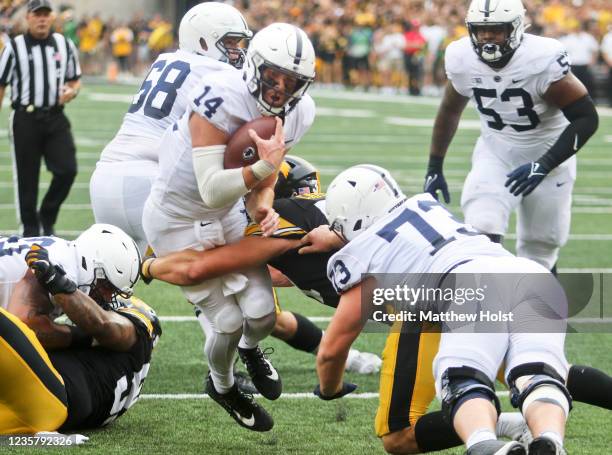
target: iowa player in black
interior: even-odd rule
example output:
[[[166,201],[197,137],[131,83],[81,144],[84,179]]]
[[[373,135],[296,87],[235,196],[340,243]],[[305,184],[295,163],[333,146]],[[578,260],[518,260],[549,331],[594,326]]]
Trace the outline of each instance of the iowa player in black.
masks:
[[[60,309],[73,324],[68,331],[56,331],[54,337],[65,337],[69,347],[46,352],[35,333],[13,314],[0,309],[0,381],[11,380],[11,387],[0,387],[0,434],[31,433],[41,431],[69,431],[95,428],[109,424],[129,409],[136,400],[148,372],[153,348],[161,333],[159,321],[154,311],[143,302],[113,287],[108,280],[101,278],[92,283],[96,300],[79,290],[60,268],[52,264],[45,249],[34,245],[26,257],[30,270],[13,291],[8,309],[27,320],[37,318],[36,333],[40,334],[45,331],[43,320],[47,318],[49,330],[54,331],[49,295],[51,293],[55,308]]]

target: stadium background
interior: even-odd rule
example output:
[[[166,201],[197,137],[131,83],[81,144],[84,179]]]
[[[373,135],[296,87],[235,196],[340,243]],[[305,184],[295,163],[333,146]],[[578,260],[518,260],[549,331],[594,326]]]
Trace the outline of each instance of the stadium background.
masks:
[[[359,387],[356,397],[327,404],[312,398],[311,391],[316,382],[313,356],[294,351],[271,338],[263,345],[276,347],[273,359],[283,377],[287,397],[265,405],[275,417],[276,426],[270,434],[252,434],[237,427],[224,412],[202,395],[205,370],[201,335],[191,309],[174,287],[158,283],[148,286],[139,283],[137,293],[161,314],[165,333],[154,355],[151,371],[143,389],[143,397],[132,409],[108,428],[90,433],[91,441],[81,450],[85,453],[384,453],[373,431],[378,376],[348,375]],[[338,89],[343,80],[318,85],[312,92],[317,104],[317,118],[311,131],[294,151],[320,167],[325,186],[337,172],[352,164],[367,161],[390,168],[407,193],[420,192],[426,164],[428,147],[438,98],[430,96],[410,97],[378,92],[379,88]],[[591,364],[612,373],[610,354],[612,310],[609,299],[612,294],[612,158],[609,153],[612,142],[612,111],[600,106],[600,129],[579,154],[578,178],[574,194],[572,234],[560,257],[560,271],[596,272],[597,288],[590,307],[576,316],[583,320],[574,327],[583,333],[568,336],[567,352],[571,362]],[[87,185],[100,152],[116,131],[150,60],[140,61],[136,44],[132,51],[133,67],[124,74],[113,74],[110,34],[113,29],[111,16],[126,18],[130,15],[122,9],[110,9],[114,1],[94,2],[75,0],[76,8],[65,16],[94,29],[99,28],[93,15],[100,9],[101,22],[106,28],[95,43],[81,96],[67,107],[78,147],[79,175],[57,223],[58,235],[72,238],[93,222]],[[325,22],[339,8],[350,13],[353,22],[370,11],[378,22],[385,5],[390,11],[403,3],[389,1],[353,3],[319,2],[322,18],[316,19],[305,12],[315,3],[299,2],[287,3],[264,1],[251,3],[247,13],[254,29],[263,21],[275,19],[267,13],[275,10],[279,19],[299,22],[306,20],[311,33],[333,30],[340,40],[348,38],[354,24],[341,30],[340,21]],[[567,445],[571,454],[603,454],[611,452],[610,413],[577,404],[568,426]],[[466,112],[447,159],[447,176],[453,200],[451,209],[459,215],[457,203],[479,127],[476,111],[470,107]],[[0,233],[16,233],[10,147],[7,130],[8,107],[6,98],[0,117]],[[564,27],[566,22],[595,16],[598,30],[603,26],[599,19],[611,13],[602,9],[606,2],[585,2],[582,7],[569,7],[567,3],[549,2],[541,11],[557,11],[549,28]],[[324,328],[332,312],[292,290],[281,290],[281,303],[287,308],[302,312]],[[178,10],[163,10],[167,2],[148,2],[144,18],[152,32],[173,24]],[[459,2],[444,2],[457,10],[454,17],[443,3],[432,2],[440,6],[429,17],[440,17],[460,30],[463,12]],[[367,334],[357,340],[357,349],[380,352],[385,338],[380,334]],[[15,30],[24,9],[13,6],[2,10],[5,31]],[[48,185],[49,174],[42,172],[42,187]],[[15,453],[32,453],[30,448],[10,450]],[[145,4],[142,0],[130,0],[127,4]],[[429,18],[415,14],[425,25]],[[148,59],[152,58],[156,49],[149,49]],[[414,11],[425,11],[413,2]],[[502,398],[505,408],[509,409],[507,397]],[[513,233],[506,243],[512,248]],[[118,83],[108,84],[108,76]],[[447,453],[460,454],[459,449]]]

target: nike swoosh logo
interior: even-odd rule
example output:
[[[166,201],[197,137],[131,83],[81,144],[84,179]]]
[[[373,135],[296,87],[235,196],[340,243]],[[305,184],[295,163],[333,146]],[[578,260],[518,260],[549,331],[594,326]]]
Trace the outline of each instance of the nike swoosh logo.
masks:
[[[294,139],[288,139],[290,140],[285,140],[285,144],[288,144],[294,142]]]
[[[431,183],[433,183],[437,178],[437,173],[436,175],[427,177],[427,179],[425,185],[426,192]]]
[[[524,80],[525,79],[512,79],[512,83],[518,83]]]
[[[576,151],[578,150],[578,134],[576,134],[575,137],[573,148],[575,152]]]
[[[203,227],[205,227],[213,223],[211,222],[206,223],[200,222],[200,226]]]
[[[255,420],[254,415],[251,415],[251,417],[247,418],[244,417],[234,410],[234,414],[239,418],[241,422],[245,424],[246,426],[250,427],[254,426],[255,422]]]
[[[568,182],[560,182],[562,183],[557,182],[556,185],[557,187],[561,187],[562,186],[566,183]]]
[[[270,363],[271,362],[266,361],[270,367],[271,371],[271,372],[267,377],[273,381],[278,381],[279,377],[278,372],[274,369]]]

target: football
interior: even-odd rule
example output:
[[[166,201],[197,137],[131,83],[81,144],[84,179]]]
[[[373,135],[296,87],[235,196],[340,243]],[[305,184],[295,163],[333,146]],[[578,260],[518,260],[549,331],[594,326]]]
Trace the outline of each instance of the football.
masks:
[[[224,156],[224,168],[231,169],[251,165],[259,160],[258,152],[255,144],[248,133],[249,129],[253,129],[262,139],[268,139],[274,134],[276,125],[275,117],[260,117],[244,124],[232,135],[227,145]]]

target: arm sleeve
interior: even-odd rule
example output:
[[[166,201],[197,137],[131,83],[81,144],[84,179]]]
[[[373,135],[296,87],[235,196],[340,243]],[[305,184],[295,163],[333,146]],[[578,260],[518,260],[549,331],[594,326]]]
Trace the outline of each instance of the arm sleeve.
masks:
[[[223,169],[223,157],[225,150],[225,145],[215,145],[217,146],[199,147],[193,149],[193,155],[192,159],[199,192],[205,205],[212,209],[221,208],[234,203],[248,192],[242,173],[242,168],[232,169]]]
[[[0,86],[7,86],[10,82],[12,78],[14,70],[15,64],[15,58],[11,43],[7,42],[5,47],[0,56]]]
[[[576,153],[588,140],[597,130],[599,121],[597,111],[593,102],[589,95],[586,95],[563,109],[563,113],[570,122],[553,145],[538,161],[551,171]]]

